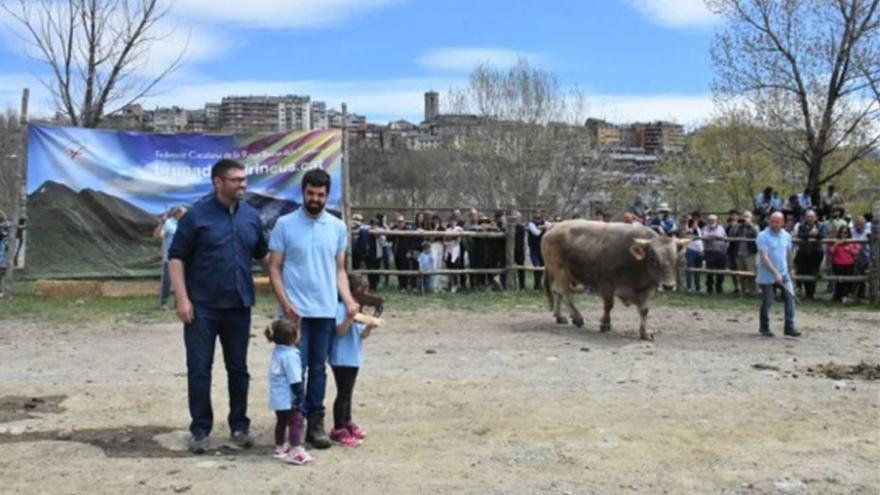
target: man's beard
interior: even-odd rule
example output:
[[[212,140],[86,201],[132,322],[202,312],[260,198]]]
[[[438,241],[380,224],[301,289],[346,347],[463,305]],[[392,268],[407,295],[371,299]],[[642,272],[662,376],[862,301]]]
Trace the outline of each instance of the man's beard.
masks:
[[[317,215],[323,211],[325,205],[322,203],[314,201],[308,201],[305,206],[306,210],[312,215]]]

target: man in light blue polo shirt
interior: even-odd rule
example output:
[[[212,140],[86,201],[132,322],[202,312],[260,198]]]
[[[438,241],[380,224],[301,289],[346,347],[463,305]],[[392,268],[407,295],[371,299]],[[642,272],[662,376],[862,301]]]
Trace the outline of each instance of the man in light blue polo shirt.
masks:
[[[301,336],[299,347],[303,363],[306,389],[305,410],[308,422],[306,440],[316,448],[329,448],[330,440],[324,427],[324,401],[326,381],[325,367],[335,332],[335,320],[339,295],[351,316],[357,312],[358,307],[351,295],[345,265],[348,232],[344,223],[324,210],[330,189],[330,176],[324,170],[316,169],[305,173],[302,182],[304,206],[296,211],[278,219],[271,235],[269,245],[270,254],[269,269],[273,291],[283,313],[288,318],[301,319]]]
[[[784,334],[788,336],[797,337],[802,334],[795,329],[795,307],[793,278],[790,272],[790,268],[793,254],[793,246],[790,234],[783,229],[785,220],[782,212],[775,212],[770,215],[768,226],[758,236],[756,241],[758,251],[757,274],[757,283],[761,289],[763,301],[760,312],[760,335],[767,337],[774,337],[769,328],[769,312],[774,296],[774,288],[778,286],[782,288],[785,309]]]

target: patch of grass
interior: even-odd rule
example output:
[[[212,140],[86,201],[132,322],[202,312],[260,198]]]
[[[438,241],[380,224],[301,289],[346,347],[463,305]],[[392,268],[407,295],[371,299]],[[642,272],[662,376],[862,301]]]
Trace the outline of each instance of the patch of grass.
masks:
[[[386,307],[404,311],[417,311],[424,308],[458,310],[463,311],[485,311],[500,308],[510,309],[514,308],[525,309],[535,309],[546,306],[546,300],[543,292],[535,291],[509,292],[505,291],[491,292],[458,293],[454,294],[446,293],[437,293],[421,295],[415,294],[402,294],[393,289],[377,291],[386,299]]]
[[[12,319],[54,322],[76,322],[112,318],[121,318],[128,321],[141,322],[151,322],[172,321],[176,318],[173,311],[159,311],[156,297],[92,298],[70,298],[48,299],[38,297],[31,294],[17,294],[13,300],[0,300],[0,320]]]
[[[0,321],[13,319],[54,322],[75,322],[114,318],[132,322],[147,323],[177,322],[175,311],[158,311],[156,296],[116,298],[75,298],[45,299],[36,297],[25,283],[16,286],[16,297],[11,300],[0,300]],[[506,309],[541,312],[549,312],[543,291],[530,290],[515,292],[442,293],[421,295],[400,293],[394,289],[382,289],[376,292],[386,298],[386,308],[407,312],[416,312],[422,309],[442,309],[469,312],[497,311]],[[667,306],[705,310],[728,310],[757,311],[761,302],[757,297],[711,296],[707,294],[673,293],[660,292],[653,297],[652,306]],[[797,310],[823,313],[835,311],[877,311],[878,306],[866,304],[844,306],[828,301],[802,301]],[[276,304],[272,295],[258,295],[254,316],[273,318],[276,313]],[[576,295],[575,300],[580,305],[599,306],[600,302],[598,296],[589,293]]]

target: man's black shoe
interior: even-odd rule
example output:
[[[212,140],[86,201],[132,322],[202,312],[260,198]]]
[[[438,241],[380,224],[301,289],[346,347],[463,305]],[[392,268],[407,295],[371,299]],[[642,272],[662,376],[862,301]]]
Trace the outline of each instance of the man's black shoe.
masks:
[[[760,330],[759,333],[761,336],[766,337],[774,337],[774,334],[769,330]]]
[[[210,445],[210,441],[208,436],[199,437],[193,436],[189,439],[188,447],[191,452],[195,454],[204,454],[208,449]]]
[[[251,436],[249,432],[245,430],[241,430],[232,433],[231,438],[234,444],[240,448],[247,449],[251,448],[254,444],[253,438]]]
[[[784,331],[784,335],[787,336],[794,337],[798,337],[802,335],[803,334],[795,329],[788,329]]]

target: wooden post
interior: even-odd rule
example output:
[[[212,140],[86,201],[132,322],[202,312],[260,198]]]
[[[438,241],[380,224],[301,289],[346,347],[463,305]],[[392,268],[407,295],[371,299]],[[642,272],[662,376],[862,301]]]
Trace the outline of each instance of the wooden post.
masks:
[[[515,257],[516,229],[516,225],[513,220],[512,215],[512,210],[508,210],[506,226],[505,255],[508,287],[515,291],[519,289],[517,285],[518,282]]]
[[[19,165],[15,175],[15,182],[13,202],[12,225],[7,243],[10,248],[7,252],[6,267],[6,275],[3,283],[4,287],[0,287],[0,291],[7,298],[13,298],[14,277],[16,266],[15,262],[18,240],[19,224],[21,219],[26,212],[27,192],[26,178],[27,158],[28,116],[29,88],[23,88],[22,95],[20,118],[21,132],[19,154],[18,152]]]
[[[342,103],[341,107],[342,115],[342,139],[341,143],[342,151],[342,168],[343,182],[342,186],[343,214],[343,221],[349,233],[346,251],[346,268],[349,272],[353,269],[352,262],[352,248],[354,240],[350,229],[351,221],[351,199],[350,167],[348,151],[348,137],[347,122],[348,116],[346,103]]]
[[[869,285],[869,298],[872,304],[877,304],[880,300],[880,231],[878,231],[878,222],[880,222],[880,201],[874,203],[873,208],[873,216],[871,238],[871,255]]]

